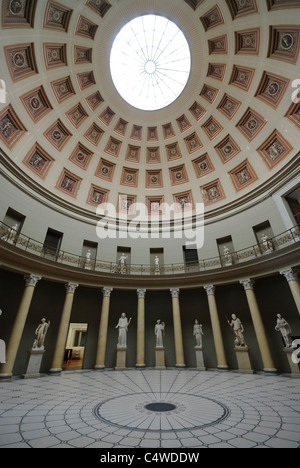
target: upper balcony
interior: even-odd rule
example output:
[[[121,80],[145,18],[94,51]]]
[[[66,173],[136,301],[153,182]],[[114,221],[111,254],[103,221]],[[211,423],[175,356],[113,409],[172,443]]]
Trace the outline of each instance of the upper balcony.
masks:
[[[263,242],[245,248],[241,250],[212,258],[202,259],[195,263],[181,263],[160,265],[136,264],[109,262],[82,256],[73,253],[51,249],[40,242],[16,231],[12,227],[0,222],[0,261],[3,267],[24,273],[35,273],[55,281],[73,281],[93,287],[110,285],[119,288],[145,287],[149,289],[163,289],[176,286],[187,288],[208,284],[218,284],[231,283],[246,277],[260,277],[275,273],[286,267],[294,267],[300,265],[300,226],[298,225],[272,238],[266,238]]]

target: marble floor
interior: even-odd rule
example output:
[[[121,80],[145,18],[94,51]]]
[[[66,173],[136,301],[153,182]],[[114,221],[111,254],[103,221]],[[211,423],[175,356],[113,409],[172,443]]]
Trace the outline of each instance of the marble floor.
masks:
[[[235,373],[220,373],[216,371],[199,372],[192,370],[169,370],[163,371],[149,370],[101,371],[65,371],[59,376],[46,376],[30,380],[16,379],[0,382],[0,448],[77,448],[81,447],[92,448],[195,448],[207,447],[216,448],[253,448],[257,447],[274,448],[300,448],[300,380],[281,376],[247,375]]]

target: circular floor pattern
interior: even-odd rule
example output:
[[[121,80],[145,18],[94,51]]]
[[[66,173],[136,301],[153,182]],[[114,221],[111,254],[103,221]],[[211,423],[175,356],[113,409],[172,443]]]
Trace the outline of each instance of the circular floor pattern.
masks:
[[[185,393],[173,393],[144,393],[132,394],[110,399],[97,405],[93,411],[95,416],[102,421],[120,427],[125,427],[133,429],[137,431],[161,431],[161,432],[193,430],[211,426],[221,422],[227,418],[230,413],[229,409],[221,403],[206,397],[192,395]]]
[[[300,379],[292,379],[281,376],[245,375],[232,372],[220,373],[215,371],[177,370],[156,371],[145,370],[107,371],[103,372],[89,371],[65,372],[58,376],[44,376],[38,379],[14,379],[8,382],[0,382],[0,448],[73,448],[80,447],[104,449],[117,448],[159,448],[166,449],[207,447],[212,448],[300,448]],[[164,403],[177,407],[167,412],[150,412],[146,405]],[[158,429],[141,429],[141,425],[152,419]],[[129,411],[128,404],[135,409],[133,414]],[[97,406],[101,419],[95,413]],[[223,417],[227,408],[227,417]]]

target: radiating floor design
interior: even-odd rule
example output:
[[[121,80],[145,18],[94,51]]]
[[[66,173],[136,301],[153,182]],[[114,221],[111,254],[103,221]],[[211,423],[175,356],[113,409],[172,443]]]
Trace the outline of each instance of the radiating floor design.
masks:
[[[143,371],[128,370],[98,372],[90,371],[65,372],[60,376],[47,376],[31,380],[16,379],[9,382],[0,382],[0,448],[37,447],[46,448],[50,447],[127,448],[190,448],[211,447],[246,448],[255,447],[300,448],[300,380],[280,376],[268,377],[261,375],[244,375],[235,373],[199,372],[192,370]]]

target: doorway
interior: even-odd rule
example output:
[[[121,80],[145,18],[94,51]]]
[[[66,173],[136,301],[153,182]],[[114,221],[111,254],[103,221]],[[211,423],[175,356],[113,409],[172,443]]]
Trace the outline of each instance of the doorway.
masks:
[[[84,323],[71,323],[69,327],[68,337],[67,340],[64,357],[63,368],[64,370],[75,369],[82,369],[86,344],[87,336],[88,324]]]

